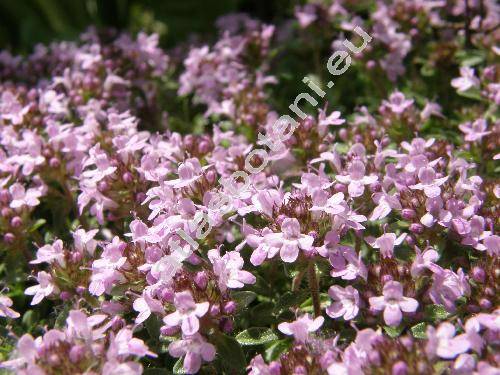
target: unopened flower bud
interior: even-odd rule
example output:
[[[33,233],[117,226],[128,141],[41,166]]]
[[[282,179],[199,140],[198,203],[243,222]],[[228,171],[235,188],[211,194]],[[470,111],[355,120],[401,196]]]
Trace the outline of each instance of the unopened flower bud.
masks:
[[[142,204],[146,198],[147,197],[145,193],[141,192],[140,192],[136,194],[136,202]]]
[[[393,277],[391,275],[387,274],[386,274],[381,277],[381,280],[383,284],[384,284],[390,281],[393,281]]]
[[[375,182],[371,184],[370,185],[370,191],[375,193],[376,192],[382,191],[381,190],[382,186],[381,186],[380,182],[376,181],[378,182]]]
[[[194,281],[197,287],[201,290],[205,290],[207,286],[208,282],[208,278],[205,272],[201,271],[195,275]]]
[[[109,188],[109,184],[105,181],[103,180],[98,183],[98,188],[100,192],[104,192],[108,190]]]
[[[4,203],[5,204],[9,203],[10,199],[10,193],[7,189],[3,189],[1,190],[0,191],[0,203]]]
[[[78,251],[76,251],[71,253],[71,259],[72,263],[79,263],[83,258],[83,254],[80,252]]]
[[[111,322],[111,326],[114,331],[118,330],[124,327],[126,324],[125,320],[122,317],[118,316],[114,316]]]
[[[416,214],[414,210],[409,208],[406,208],[402,210],[401,213],[402,218],[406,220],[411,220],[411,219],[415,218]]]
[[[171,327],[167,326],[162,326],[160,329],[160,331],[161,335],[166,336],[173,336],[179,331],[179,327],[175,326]]]
[[[212,184],[216,181],[217,175],[215,171],[213,170],[209,170],[208,172],[207,170],[206,176],[205,174],[207,181],[211,184]]]
[[[237,305],[235,301],[229,301],[224,305],[223,310],[223,312],[226,314],[232,314],[236,311]]]
[[[491,301],[485,298],[482,298],[479,302],[480,307],[483,309],[489,309],[493,306],[492,305]]]
[[[407,364],[403,361],[397,361],[392,367],[392,375],[406,375],[408,372],[408,368]]]
[[[85,293],[86,289],[84,286],[77,286],[75,289],[76,293],[79,295],[83,295]]]
[[[494,297],[496,294],[492,287],[488,287],[484,289],[484,292],[487,296]]]
[[[478,266],[475,266],[472,270],[472,279],[477,282],[480,283],[484,283],[486,276],[486,274],[483,268]]]
[[[10,244],[14,243],[15,239],[15,235],[12,233],[6,233],[3,237],[4,242],[8,244]]]
[[[346,185],[338,183],[337,182],[334,186],[334,189],[336,193],[340,192],[345,193],[347,192],[347,188]]]
[[[424,231],[424,226],[418,223],[412,223],[409,228],[410,231],[416,234],[422,234]]]
[[[374,60],[370,60],[366,62],[366,68],[370,70],[371,70],[376,67],[376,62]]]
[[[269,366],[270,375],[280,375],[281,373],[281,366],[279,362],[275,361],[274,361],[270,363]]]
[[[71,348],[69,354],[69,358],[72,363],[77,363],[81,360],[82,360],[85,354],[85,348],[81,345],[76,345]]]
[[[210,149],[210,144],[206,141],[202,141],[198,146],[198,152],[202,154],[206,154]]]
[[[211,305],[210,308],[209,312],[211,316],[218,316],[220,313],[220,307],[221,306],[213,304],[215,305]]]
[[[124,173],[123,172],[122,179],[125,184],[129,184],[133,182],[133,175],[129,172],[128,171]]]
[[[51,168],[56,168],[60,167],[61,164],[59,158],[55,157],[53,157],[49,160],[49,164]]]
[[[21,218],[22,217],[16,216],[11,219],[10,224],[13,228],[18,228],[22,226],[23,222]]]
[[[71,295],[72,296],[70,292],[66,291],[62,291],[59,295],[59,298],[63,301],[69,301],[67,300],[71,299]]]
[[[226,333],[230,333],[233,331],[234,325],[232,321],[233,320],[227,319],[223,319],[221,322],[221,329]]]
[[[174,300],[174,294],[171,290],[165,289],[161,291],[161,299],[166,302],[173,302]]]

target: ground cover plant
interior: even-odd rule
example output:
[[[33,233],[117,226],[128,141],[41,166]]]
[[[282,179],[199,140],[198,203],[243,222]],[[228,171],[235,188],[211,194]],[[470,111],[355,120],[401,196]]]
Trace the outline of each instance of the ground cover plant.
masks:
[[[497,233],[499,224],[500,94],[499,5],[490,0],[408,1],[331,0],[294,4],[274,24],[237,12],[218,18],[212,35],[198,35],[165,50],[156,34],[91,27],[75,40],[38,45],[24,56],[0,50],[0,372],[23,374],[281,374],[499,374],[500,314],[498,296],[500,239]]]

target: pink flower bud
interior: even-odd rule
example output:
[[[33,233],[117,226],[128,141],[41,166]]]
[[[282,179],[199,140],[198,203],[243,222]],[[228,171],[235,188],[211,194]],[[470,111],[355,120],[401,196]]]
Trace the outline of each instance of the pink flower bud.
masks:
[[[489,309],[493,306],[492,305],[491,301],[485,298],[482,298],[479,302],[481,309]]]
[[[486,276],[486,274],[483,268],[478,266],[475,266],[472,270],[472,279],[477,282],[480,283],[484,283]]]
[[[393,281],[393,277],[390,275],[386,274],[381,277],[381,280],[383,284],[384,284],[390,281]]]
[[[406,375],[408,372],[408,367],[406,363],[402,361],[397,361],[392,367],[392,375]]]
[[[7,189],[4,189],[0,190],[0,203],[8,204],[10,200],[10,194],[8,190]]]
[[[23,222],[21,218],[22,217],[16,216],[12,218],[10,224],[13,228],[18,228],[22,226]]]
[[[14,234],[12,233],[6,233],[3,237],[4,242],[8,244],[10,244],[14,243],[15,239],[16,239]]]
[[[67,291],[62,291],[59,296],[59,298],[63,301],[69,301],[67,300],[71,299],[72,294]]]
[[[51,168],[56,168],[60,167],[61,164],[59,159],[57,157],[53,157],[49,160],[49,164]]]
[[[424,226],[418,223],[412,223],[409,228],[410,231],[416,234],[420,234],[424,232]]]
[[[220,306],[218,305],[211,305],[210,308],[209,312],[211,316],[218,316],[220,313]]]
[[[129,184],[133,182],[133,176],[130,172],[126,172],[122,175],[122,179],[125,184]]]
[[[237,305],[235,301],[230,301],[226,303],[223,308],[223,312],[226,314],[232,314],[236,311]]]
[[[205,290],[207,286],[208,282],[208,278],[205,272],[201,271],[195,275],[194,281],[197,287],[201,290]]]
[[[174,336],[179,330],[179,326],[174,326],[170,327],[166,326],[162,326],[160,329],[160,331],[161,335],[168,336]]]
[[[409,208],[406,208],[402,210],[401,213],[402,218],[406,220],[410,220],[414,218],[416,215],[415,211],[414,210]]]
[[[232,321],[232,320],[227,319],[223,319],[221,322],[221,329],[226,333],[230,333],[233,331],[234,325]]]

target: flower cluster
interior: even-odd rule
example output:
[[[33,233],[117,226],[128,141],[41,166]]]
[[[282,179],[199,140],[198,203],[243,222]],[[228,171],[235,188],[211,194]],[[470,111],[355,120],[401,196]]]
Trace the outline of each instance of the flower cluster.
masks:
[[[136,38],[110,31],[87,30],[78,41],[39,46],[27,57],[0,52],[0,251],[2,282],[0,320],[8,322],[1,366],[21,374],[141,374],[143,369],[192,373],[305,374],[410,374],[434,372],[496,374],[499,370],[500,307],[497,300],[500,264],[498,152],[500,139],[498,65],[498,6],[492,1],[374,1],[362,2],[334,0],[294,7],[295,19],[271,26],[238,13],[219,18],[217,42],[182,47],[183,63],[171,59],[159,46],[158,36],[139,33]],[[283,107],[278,96],[295,68],[308,77],[297,77],[297,90],[309,89],[323,105],[298,119],[292,135],[270,148],[270,162],[260,169],[259,147],[267,144],[259,132],[281,140],[274,126]],[[327,50],[346,50],[341,40],[358,25],[373,37],[367,48],[348,57],[354,68],[331,85],[317,61]],[[286,65],[291,56],[302,61],[297,45],[311,53],[311,65]],[[248,167],[248,155],[257,172],[240,179],[233,177]],[[195,115],[177,113],[183,102]],[[35,315],[42,319],[25,329]],[[193,132],[195,122],[205,126]]]

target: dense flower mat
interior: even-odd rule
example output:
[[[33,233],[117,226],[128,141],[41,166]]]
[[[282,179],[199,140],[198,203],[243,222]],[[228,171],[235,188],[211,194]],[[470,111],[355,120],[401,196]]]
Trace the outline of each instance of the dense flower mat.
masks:
[[[361,1],[335,0],[295,7],[288,18],[272,26],[239,13],[225,16],[217,22],[217,36],[180,45],[167,53],[158,47],[158,36],[89,30],[76,41],[40,45],[27,57],[0,51],[0,348],[1,367],[22,374],[165,374],[169,373],[250,374],[499,374],[500,315],[498,293],[500,240],[498,236],[500,124],[499,7],[494,1]],[[345,50],[344,39],[358,46],[363,42],[356,25],[372,38],[361,52],[350,55],[348,69],[335,77],[326,66],[331,53]],[[286,135],[276,130],[276,120],[287,114],[296,124]],[[288,108],[301,92],[310,95],[297,104],[303,112]]]

